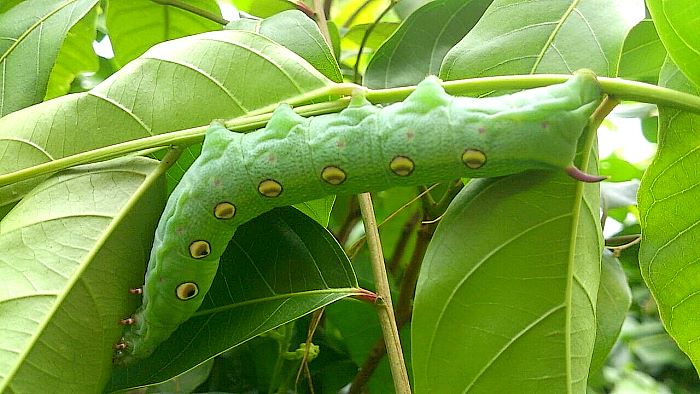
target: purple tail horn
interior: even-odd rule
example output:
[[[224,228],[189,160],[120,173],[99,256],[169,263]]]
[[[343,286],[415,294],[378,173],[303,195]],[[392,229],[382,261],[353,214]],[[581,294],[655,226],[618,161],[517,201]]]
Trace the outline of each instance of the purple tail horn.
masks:
[[[607,176],[594,175],[586,173],[579,169],[573,165],[571,165],[565,168],[565,172],[571,177],[576,180],[588,183],[595,183],[600,182],[608,178]]]

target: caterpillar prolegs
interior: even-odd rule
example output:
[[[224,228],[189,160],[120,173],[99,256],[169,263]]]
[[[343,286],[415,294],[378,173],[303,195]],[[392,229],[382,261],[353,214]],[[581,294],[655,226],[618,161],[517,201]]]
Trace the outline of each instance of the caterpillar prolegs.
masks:
[[[186,173],[170,197],[157,229],[143,289],[143,304],[131,318],[122,321],[127,326],[115,357],[116,363],[127,363],[135,358],[145,358],[199,307],[216,274],[219,259],[238,226],[274,207],[290,205],[332,194],[350,194],[387,189],[394,186],[427,184],[462,177],[495,177],[533,169],[567,169],[572,176],[584,181],[601,180],[578,171],[572,164],[579,138],[601,99],[601,91],[594,74],[582,71],[564,83],[498,97],[477,99],[449,96],[434,76],[425,79],[405,101],[384,107],[372,105],[361,95],[355,95],[347,108],[338,113],[307,118],[299,116],[287,105],[279,105],[265,128],[246,134],[232,132],[215,122],[207,131],[201,155]]]

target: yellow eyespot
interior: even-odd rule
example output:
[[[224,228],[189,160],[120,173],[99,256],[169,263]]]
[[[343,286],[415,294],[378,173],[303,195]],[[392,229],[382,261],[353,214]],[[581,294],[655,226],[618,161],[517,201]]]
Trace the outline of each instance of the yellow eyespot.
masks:
[[[189,247],[190,254],[192,258],[199,259],[203,258],[208,256],[211,252],[210,244],[206,241],[198,240],[191,243]]]
[[[277,197],[281,194],[283,190],[282,185],[278,182],[272,179],[268,179],[261,182],[258,187],[258,190],[261,195],[268,197]]]
[[[215,206],[214,211],[214,216],[219,219],[230,219],[235,215],[236,211],[236,207],[232,204],[228,202],[221,202]]]
[[[346,173],[341,169],[337,167],[333,166],[326,166],[322,171],[321,176],[323,180],[332,185],[338,185],[344,182],[346,178]]]
[[[198,295],[198,287],[196,283],[190,282],[186,282],[177,286],[176,291],[176,295],[178,299],[183,300],[188,300],[193,298]]]
[[[405,156],[397,156],[392,159],[390,164],[390,168],[396,175],[401,176],[406,176],[410,175],[413,171],[415,167],[414,162],[409,158]]]
[[[483,166],[486,162],[486,155],[482,151],[474,149],[466,149],[462,155],[462,160],[464,164],[468,167],[472,169],[477,169]]]

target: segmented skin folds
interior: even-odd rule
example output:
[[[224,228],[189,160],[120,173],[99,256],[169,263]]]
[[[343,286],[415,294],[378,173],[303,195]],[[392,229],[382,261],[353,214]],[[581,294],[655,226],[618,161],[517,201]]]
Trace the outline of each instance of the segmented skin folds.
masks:
[[[142,305],[130,318],[121,320],[126,326],[122,340],[116,344],[115,363],[126,364],[134,359],[146,357],[201,305],[217,271],[219,259],[238,226],[275,207],[285,206],[334,194],[353,194],[401,186],[427,184],[463,177],[495,177],[536,169],[563,170],[572,164],[580,136],[601,99],[600,88],[593,73],[583,72],[560,84],[498,97],[477,99],[447,95],[436,77],[428,77],[402,102],[382,107],[373,105],[361,95],[355,95],[347,108],[338,113],[308,118],[301,117],[285,104],[278,107],[265,128],[246,134],[231,132],[220,123],[213,123],[207,132],[201,155],[186,173],[170,197],[158,226],[145,280]]]

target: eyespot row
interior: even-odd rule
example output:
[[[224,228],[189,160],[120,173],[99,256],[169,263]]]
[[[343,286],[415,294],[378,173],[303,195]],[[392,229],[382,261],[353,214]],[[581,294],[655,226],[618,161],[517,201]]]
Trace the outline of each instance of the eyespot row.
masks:
[[[395,175],[403,177],[411,175],[415,168],[415,163],[409,156],[398,155],[393,158],[389,164],[390,169]],[[323,168],[320,175],[322,180],[331,185],[340,185],[346,180],[347,176],[346,172],[341,168],[332,164]],[[468,167],[472,169],[477,169],[483,166],[486,162],[486,156],[482,151],[474,149],[466,149],[461,156],[461,161]],[[262,196],[272,198],[278,197],[283,192],[283,187],[281,183],[273,179],[265,179],[258,184],[258,191]],[[216,217],[220,219],[231,219],[235,213],[235,207],[230,203],[226,202],[222,202],[215,207],[214,212]]]
[[[415,162],[409,157],[400,155],[394,157],[389,164],[391,171],[398,176],[409,176],[415,170]],[[482,151],[474,149],[466,149],[461,156],[462,162],[471,169],[478,169],[486,163],[486,156]],[[321,179],[332,185],[340,185],[346,180],[347,176],[344,170],[336,166],[329,165],[321,171]],[[258,192],[263,196],[272,198],[277,197],[282,193],[283,187],[279,182],[273,179],[266,179],[259,183]],[[199,259],[207,257],[211,252],[211,246],[207,240],[195,240],[189,246],[189,253],[192,258]],[[233,218],[236,212],[236,206],[226,200],[217,204],[212,211],[217,219],[226,220]],[[198,294],[197,284],[190,282],[179,284],[175,291],[178,299],[185,300],[193,298]]]

